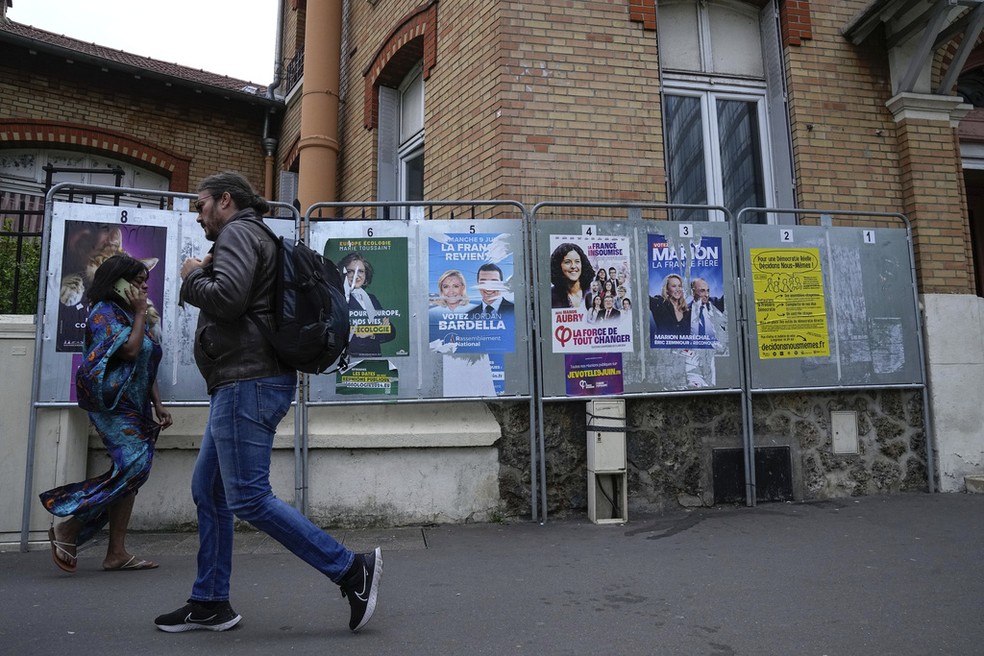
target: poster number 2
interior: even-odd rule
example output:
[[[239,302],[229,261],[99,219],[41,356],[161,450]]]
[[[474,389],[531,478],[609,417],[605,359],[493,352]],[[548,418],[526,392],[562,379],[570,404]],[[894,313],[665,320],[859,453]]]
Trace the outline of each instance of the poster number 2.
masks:
[[[782,229],[780,232],[780,242],[785,243],[791,243],[794,241],[793,237],[793,233],[791,229]]]

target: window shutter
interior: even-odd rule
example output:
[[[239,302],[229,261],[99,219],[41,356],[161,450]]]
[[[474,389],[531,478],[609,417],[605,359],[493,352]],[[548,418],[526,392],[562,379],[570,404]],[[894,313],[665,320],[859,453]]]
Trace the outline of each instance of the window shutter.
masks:
[[[772,176],[776,207],[795,208],[795,182],[793,176],[791,148],[791,136],[789,122],[778,20],[778,6],[774,0],[770,6],[761,12],[760,17],[767,88],[766,97],[769,130],[772,153]],[[781,223],[795,223],[795,218],[783,215],[775,218]]]
[[[288,171],[281,171],[279,175],[278,193],[278,201],[287,204],[293,204],[297,200],[298,182],[298,174]],[[276,208],[276,216],[290,216],[289,210],[282,208]],[[307,208],[301,208],[302,213]]]
[[[400,93],[395,89],[381,86],[379,90],[379,117],[377,131],[377,202],[397,201],[399,197],[398,185],[399,165],[398,157],[400,116]]]

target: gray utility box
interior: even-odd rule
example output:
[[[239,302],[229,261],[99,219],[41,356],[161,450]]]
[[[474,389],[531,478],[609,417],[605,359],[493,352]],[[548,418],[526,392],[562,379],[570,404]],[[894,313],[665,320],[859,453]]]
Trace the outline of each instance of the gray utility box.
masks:
[[[588,401],[586,405],[587,445],[587,470],[588,515],[591,522],[598,523],[627,523],[627,491],[625,413],[625,401],[620,399]]]

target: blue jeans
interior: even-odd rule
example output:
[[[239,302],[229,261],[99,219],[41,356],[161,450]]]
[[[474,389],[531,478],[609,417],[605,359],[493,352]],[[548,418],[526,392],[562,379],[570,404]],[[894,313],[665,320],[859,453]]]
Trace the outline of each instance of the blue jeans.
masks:
[[[296,376],[291,374],[253,380],[239,381],[216,388],[211,396],[209,417],[192,477],[192,495],[197,508],[200,545],[197,559],[198,571],[190,599],[197,601],[228,601],[232,562],[234,515],[263,531],[337,584],[353,562],[354,554],[310,521],[300,512],[274,495],[269,481],[272,447],[276,427],[286,414],[295,395]]]

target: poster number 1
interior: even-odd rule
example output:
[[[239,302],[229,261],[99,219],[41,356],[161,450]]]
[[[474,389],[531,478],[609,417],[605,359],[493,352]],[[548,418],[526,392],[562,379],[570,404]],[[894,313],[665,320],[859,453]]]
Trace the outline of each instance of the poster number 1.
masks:
[[[793,243],[793,234],[791,229],[782,229],[780,232],[780,241],[783,243]]]
[[[873,230],[863,230],[863,242],[866,244],[875,244],[875,235]]]

